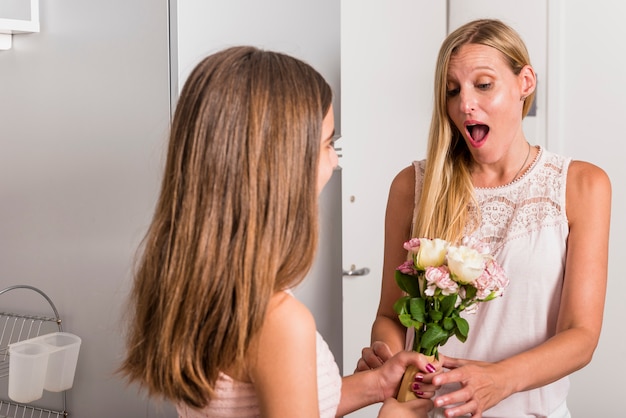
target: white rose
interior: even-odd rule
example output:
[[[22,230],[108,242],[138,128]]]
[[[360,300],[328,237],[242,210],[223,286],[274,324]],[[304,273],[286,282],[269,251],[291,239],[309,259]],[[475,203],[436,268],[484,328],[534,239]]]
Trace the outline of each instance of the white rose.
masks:
[[[415,257],[415,264],[419,270],[424,270],[428,267],[438,267],[444,264],[447,250],[449,244],[447,241],[440,239],[432,239],[420,238],[419,250]]]
[[[485,256],[474,249],[464,246],[457,247],[448,247],[448,267],[454,280],[463,284],[469,284],[474,282],[483,273],[485,266]]]

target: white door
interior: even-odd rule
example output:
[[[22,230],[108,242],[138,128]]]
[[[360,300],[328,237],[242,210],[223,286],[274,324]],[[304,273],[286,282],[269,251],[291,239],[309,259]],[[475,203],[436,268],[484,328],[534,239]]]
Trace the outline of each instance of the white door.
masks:
[[[396,173],[416,159],[424,158],[432,105],[434,68],[438,48],[446,33],[446,3],[427,0],[341,0],[341,139],[336,145],[341,148],[343,227],[343,270],[369,268],[369,274],[361,276],[344,276],[343,285],[344,374],[352,373],[363,347],[369,345],[371,327],[378,304],[382,267],[384,214],[389,186]],[[380,404],[354,413],[351,417],[376,417]]]

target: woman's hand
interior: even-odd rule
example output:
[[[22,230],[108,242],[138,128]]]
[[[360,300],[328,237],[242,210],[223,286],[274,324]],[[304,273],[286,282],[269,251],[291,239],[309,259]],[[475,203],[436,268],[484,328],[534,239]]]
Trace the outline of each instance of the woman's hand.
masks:
[[[440,362],[430,362],[426,356],[415,352],[401,351],[387,360],[379,367],[343,377],[342,382],[342,394],[340,404],[337,411],[337,416],[344,416],[365,406],[385,401],[390,398],[396,399],[401,382],[408,367],[413,366],[419,370],[412,377],[413,383],[413,389],[420,401],[428,401],[427,405],[431,405],[429,398],[433,397],[437,388],[432,383],[432,379],[435,374],[439,373],[442,367]]]
[[[357,372],[375,369],[381,366],[393,356],[390,347],[385,343],[380,341],[376,341],[372,343],[371,347],[365,347],[362,351],[362,357],[358,360],[356,370],[355,368],[355,373]]]
[[[461,385],[460,389],[437,397],[434,401],[435,408],[456,405],[445,410],[445,417],[451,417],[463,416],[469,413],[473,417],[482,417],[482,413],[510,395],[512,391],[506,384],[506,380],[499,364],[475,361],[442,356],[440,358],[444,368],[450,369],[450,371],[434,375],[431,382],[438,387],[457,382]]]
[[[391,397],[396,398],[399,387],[407,367],[412,365],[416,366],[419,370],[413,378],[412,389],[418,398],[432,398],[438,387],[431,382],[435,375],[439,374],[442,368],[441,363],[437,362],[432,362],[425,356],[421,354],[409,351],[398,352],[381,366],[373,371],[378,374],[379,384],[383,391],[383,400]]]
[[[421,399],[404,402],[398,402],[395,398],[390,398],[385,400],[382,407],[379,412],[378,418],[427,418],[427,414],[433,407],[432,401],[425,399]]]

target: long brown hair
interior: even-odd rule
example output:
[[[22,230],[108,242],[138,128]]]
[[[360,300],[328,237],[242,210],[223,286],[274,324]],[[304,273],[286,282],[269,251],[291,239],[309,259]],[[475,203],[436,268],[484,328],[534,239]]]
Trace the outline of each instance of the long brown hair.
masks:
[[[448,70],[450,59],[465,44],[479,44],[492,47],[500,51],[514,74],[519,74],[524,65],[530,65],[530,58],[526,46],[517,32],[499,20],[491,19],[480,19],[468,23],[453,31],[444,41],[440,49],[436,65],[433,114],[430,127],[425,174],[419,202],[419,209],[415,214],[413,236],[445,239],[455,243],[460,241],[468,229],[477,226],[478,218],[478,209],[475,203],[474,194],[470,171],[471,155],[461,134],[449,118],[447,112],[447,86]],[[526,117],[535,95],[534,91],[525,101],[521,118]]]
[[[156,210],[139,254],[130,302],[131,311],[127,341],[127,355],[119,371],[131,381],[137,381],[151,393],[198,408],[207,405],[220,371],[244,366],[248,346],[262,325],[270,297],[275,292],[295,285],[301,281],[312,264],[318,235],[316,186],[322,122],[332,102],[331,89],[320,74],[307,64],[285,54],[248,47],[233,47],[209,56],[195,67],[182,89],[172,124],[167,159]]]

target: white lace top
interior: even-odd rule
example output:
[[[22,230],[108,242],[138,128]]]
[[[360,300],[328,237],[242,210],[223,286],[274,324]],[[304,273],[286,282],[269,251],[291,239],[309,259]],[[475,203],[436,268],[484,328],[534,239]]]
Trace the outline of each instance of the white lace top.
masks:
[[[509,277],[510,283],[502,297],[481,305],[475,315],[463,315],[470,323],[469,337],[464,344],[452,337],[439,351],[449,356],[494,362],[509,357],[538,345],[555,335],[565,263],[566,247],[569,230],[565,207],[566,180],[570,159],[540,149],[535,161],[524,175],[510,184],[495,188],[476,188],[475,192],[481,215],[481,224],[472,236],[490,244],[491,250]],[[566,400],[570,381],[565,377],[549,385],[537,389],[514,394],[483,414],[484,418],[546,417]],[[416,170],[416,200],[419,195],[424,168],[424,161],[414,163]]]
[[[182,403],[176,406],[180,418],[255,418],[261,416],[260,409],[253,384],[234,380],[229,376],[222,373],[218,379],[215,390],[217,398],[211,401],[207,407],[201,410],[192,409]],[[330,349],[321,335],[316,331],[318,398],[321,418],[334,418],[340,401],[342,381],[338,366]]]

